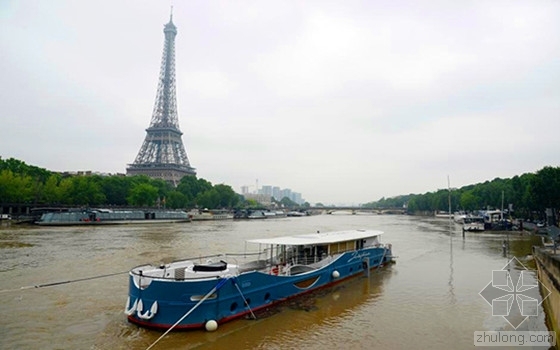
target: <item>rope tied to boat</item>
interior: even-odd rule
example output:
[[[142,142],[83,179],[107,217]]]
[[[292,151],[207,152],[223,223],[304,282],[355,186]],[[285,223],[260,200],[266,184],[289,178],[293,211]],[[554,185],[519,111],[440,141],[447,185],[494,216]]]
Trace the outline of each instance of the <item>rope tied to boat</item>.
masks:
[[[206,300],[223,286],[231,278],[229,277],[222,279],[196,304],[189,310],[164,333],[145,350],[150,350],[154,346],[169,333],[180,323],[187,317]]]
[[[19,288],[11,289],[0,290],[0,293],[3,293],[19,291],[31,289],[48,287],[79,282],[97,279],[103,278],[110,277],[122,274],[129,273],[128,269],[127,271],[124,271],[113,273],[101,275],[82,278],[71,280],[61,281],[41,284],[25,286]]]

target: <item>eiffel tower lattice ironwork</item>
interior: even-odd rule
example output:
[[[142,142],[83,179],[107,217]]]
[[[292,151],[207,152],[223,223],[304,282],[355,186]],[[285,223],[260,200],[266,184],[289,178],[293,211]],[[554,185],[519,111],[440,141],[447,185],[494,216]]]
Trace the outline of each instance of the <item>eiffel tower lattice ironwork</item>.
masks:
[[[184,175],[196,175],[195,169],[191,167],[181,138],[182,134],[179,128],[177,109],[175,71],[175,37],[177,33],[176,26],[172,23],[172,13],[169,22],[164,27],[165,40],[156,99],[150,124],[145,139],[135,160],[127,169],[127,175],[146,175],[150,177],[162,179],[176,185]]]

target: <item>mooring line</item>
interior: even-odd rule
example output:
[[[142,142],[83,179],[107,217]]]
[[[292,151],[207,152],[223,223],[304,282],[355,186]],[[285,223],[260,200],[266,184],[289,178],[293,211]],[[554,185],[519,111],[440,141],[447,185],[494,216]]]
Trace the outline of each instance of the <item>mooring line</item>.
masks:
[[[39,288],[49,287],[59,285],[72,283],[85,281],[103,278],[109,277],[121,274],[127,273],[130,271],[123,271],[114,273],[101,275],[82,278],[78,279],[62,281],[41,284],[35,285],[25,286],[18,288],[14,289],[10,289],[0,290],[0,293],[12,292],[30,289]]]

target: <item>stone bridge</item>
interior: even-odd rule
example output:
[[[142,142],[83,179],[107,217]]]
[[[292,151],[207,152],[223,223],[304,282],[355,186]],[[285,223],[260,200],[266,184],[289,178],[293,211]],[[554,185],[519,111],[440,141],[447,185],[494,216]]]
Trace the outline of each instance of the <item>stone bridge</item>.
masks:
[[[397,214],[399,215],[406,214],[406,209],[401,207],[397,208],[392,207],[376,208],[369,208],[350,206],[332,206],[328,207],[312,207],[308,210],[317,211],[323,211],[327,214],[331,214],[339,212],[346,212],[351,215],[360,214],[379,214],[377,215],[386,214]]]

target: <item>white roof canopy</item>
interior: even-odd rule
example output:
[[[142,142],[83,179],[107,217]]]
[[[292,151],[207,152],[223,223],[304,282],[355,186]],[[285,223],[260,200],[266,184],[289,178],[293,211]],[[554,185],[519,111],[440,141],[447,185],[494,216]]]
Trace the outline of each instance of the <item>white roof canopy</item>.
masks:
[[[384,232],[376,230],[344,230],[346,231],[324,232],[299,235],[269,238],[247,240],[248,243],[252,243],[272,245],[313,245],[328,244],[354,240],[371,238],[379,236]]]

